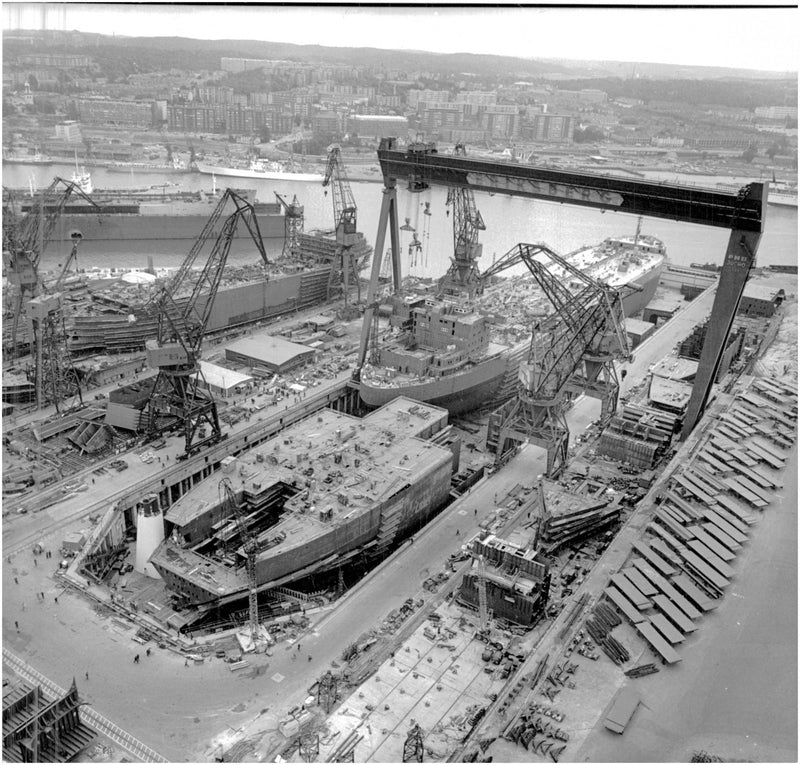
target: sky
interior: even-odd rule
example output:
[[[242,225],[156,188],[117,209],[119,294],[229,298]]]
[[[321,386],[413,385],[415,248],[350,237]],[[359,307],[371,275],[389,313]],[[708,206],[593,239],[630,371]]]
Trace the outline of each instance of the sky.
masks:
[[[178,36],[202,39],[250,39],[301,44],[497,54],[525,57],[628,61],[701,65],[796,72],[798,68],[797,35],[800,19],[797,7],[771,8],[612,8],[599,6],[590,8],[474,7],[465,4],[433,7],[286,6],[236,7],[199,3],[152,4],[78,3],[47,4],[51,28],[75,29],[86,32],[135,36]],[[41,3],[3,3],[3,28],[15,27],[17,19],[23,28],[41,28]]]

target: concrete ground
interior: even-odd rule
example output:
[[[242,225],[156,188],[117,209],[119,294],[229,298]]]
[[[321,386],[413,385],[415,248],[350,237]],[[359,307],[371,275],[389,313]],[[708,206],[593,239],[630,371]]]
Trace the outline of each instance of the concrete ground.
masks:
[[[621,737],[608,732],[599,721],[576,756],[576,761],[609,762],[688,762],[694,750],[704,750],[728,761],[797,762],[797,618],[798,614],[797,563],[797,447],[786,462],[785,486],[765,510],[749,541],[736,560],[736,578],[717,609],[703,617],[701,629],[680,650],[682,661],[678,665],[637,680],[629,681],[642,695],[643,703]]]

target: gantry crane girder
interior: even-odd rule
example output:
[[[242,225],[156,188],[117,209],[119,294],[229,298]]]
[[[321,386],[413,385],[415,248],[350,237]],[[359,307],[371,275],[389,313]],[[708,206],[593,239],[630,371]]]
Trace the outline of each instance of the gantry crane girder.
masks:
[[[404,743],[403,748],[402,763],[420,763],[424,761],[424,755],[423,732],[419,724],[415,724],[409,731]]]
[[[203,338],[233,240],[240,222],[246,226],[265,266],[269,263],[253,206],[236,192],[226,189],[199,238],[174,276],[153,298],[147,306],[147,312],[158,314],[157,337],[146,342],[148,366],[159,369],[148,405],[148,432],[153,437],[178,423],[183,429],[185,440],[185,457],[193,454],[205,445],[216,443],[222,438],[216,404],[209,392],[201,390],[198,377],[202,377],[199,367]],[[198,276],[191,267],[213,234],[215,226],[229,202],[233,202],[234,210],[224,221]],[[176,298],[185,288],[190,288],[190,297],[179,306]]]
[[[570,387],[603,398],[603,416],[609,417],[616,408],[618,385],[613,364],[615,358],[628,358],[630,353],[624,322],[620,291],[590,277],[543,245],[517,244],[487,271],[486,278],[519,263],[524,263],[554,307],[554,312],[540,319],[533,328],[529,357],[520,364],[518,396],[492,419],[488,441],[500,457],[510,442],[527,439],[548,450],[547,475],[553,475],[559,472],[565,461],[568,447],[568,431],[565,418],[566,395]],[[561,282],[564,274],[580,286],[573,293]],[[549,269],[561,268],[562,273],[559,277]],[[543,261],[545,254],[552,262],[549,268]]]
[[[709,324],[714,331],[707,333],[684,425],[684,438],[690,433],[705,408],[735,314],[764,228],[768,183],[749,183],[736,194],[707,189],[588,173],[553,170],[532,165],[498,162],[469,157],[439,154],[434,143],[416,141],[400,151],[396,138],[383,138],[379,146],[378,157],[384,180],[384,189],[374,252],[383,252],[387,225],[390,233],[394,288],[399,290],[401,278],[397,202],[397,179],[405,179],[411,191],[421,191],[432,185],[469,188],[473,191],[524,197],[591,208],[673,220],[730,229],[731,233]],[[355,377],[359,376],[366,356],[372,319],[372,308],[365,311]],[[374,303],[379,283],[380,263],[374,261],[366,301],[368,305]]]
[[[256,566],[258,551],[258,541],[247,525],[244,513],[238,501],[231,482],[229,478],[223,478],[218,485],[220,500],[226,514],[234,518],[238,529],[245,561],[245,568],[248,586],[248,620],[251,639],[255,649],[259,636],[259,626],[257,592],[258,588]]]
[[[475,202],[474,193],[469,187],[452,187],[448,190],[447,205],[453,209],[453,254],[447,273],[440,281],[439,288],[443,294],[473,296],[479,288],[480,276],[477,265],[481,255],[481,246],[478,241],[479,231],[485,230],[485,224]],[[456,144],[454,151],[455,156],[466,156],[466,150],[463,144]]]

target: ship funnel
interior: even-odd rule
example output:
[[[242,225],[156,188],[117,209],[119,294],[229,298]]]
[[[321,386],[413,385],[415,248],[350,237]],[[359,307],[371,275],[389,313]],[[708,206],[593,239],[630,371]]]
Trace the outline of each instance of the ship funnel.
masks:
[[[134,570],[156,580],[161,578],[153,565],[149,561],[150,557],[164,540],[164,518],[160,506],[158,496],[154,494],[146,495],[137,508],[137,533],[136,552]]]

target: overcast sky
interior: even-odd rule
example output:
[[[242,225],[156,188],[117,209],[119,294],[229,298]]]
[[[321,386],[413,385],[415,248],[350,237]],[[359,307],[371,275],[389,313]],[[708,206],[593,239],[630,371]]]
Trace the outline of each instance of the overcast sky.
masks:
[[[179,36],[206,39],[247,39],[347,47],[363,47],[500,54],[536,58],[559,58],[632,61],[736,67],[780,71],[798,71],[797,31],[800,18],[797,8],[656,9],[624,8],[471,8],[467,5],[434,8],[284,7],[226,7],[203,3],[166,5],[160,4],[67,3],[49,4],[49,28],[62,26],[57,6],[66,7],[66,29],[131,36]],[[23,28],[41,28],[41,3],[4,3],[4,28],[15,26],[18,19]]]

